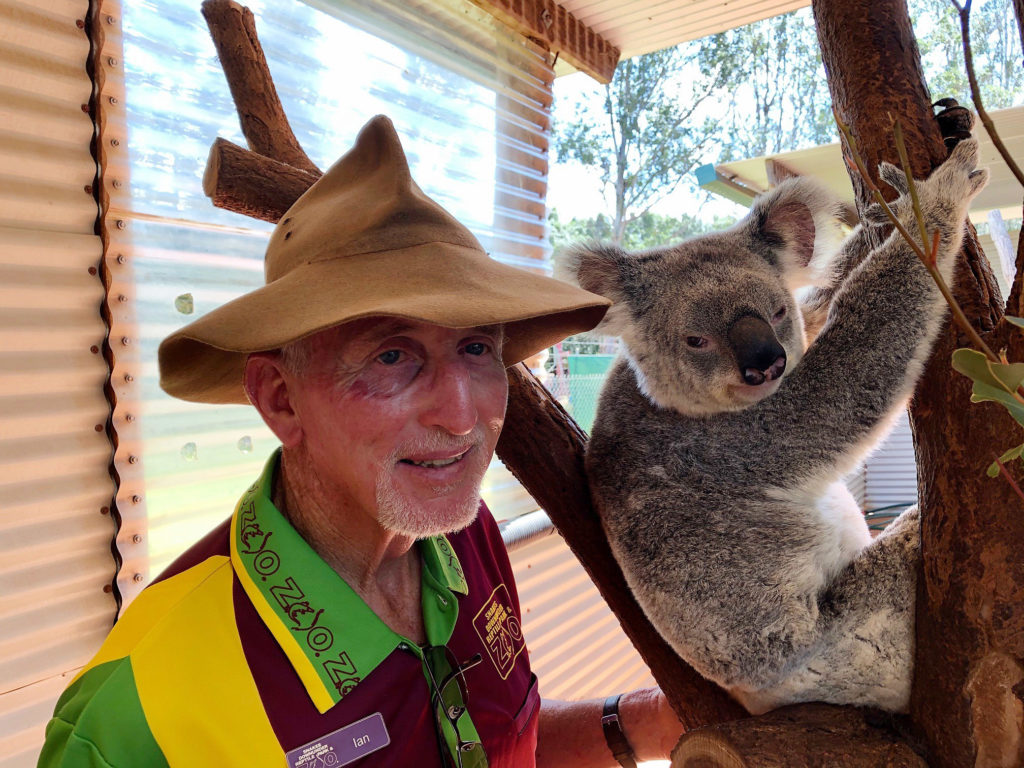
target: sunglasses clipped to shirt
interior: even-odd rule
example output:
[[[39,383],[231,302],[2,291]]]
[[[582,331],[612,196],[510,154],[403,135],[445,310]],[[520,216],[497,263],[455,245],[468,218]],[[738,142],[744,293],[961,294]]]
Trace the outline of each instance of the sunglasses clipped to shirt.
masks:
[[[478,653],[461,663],[457,662],[451,650],[445,645],[433,646],[422,646],[424,667],[430,684],[435,730],[442,762],[447,768],[487,768],[488,762],[482,743],[468,712],[469,692],[465,677],[466,671],[481,663],[482,655]]]

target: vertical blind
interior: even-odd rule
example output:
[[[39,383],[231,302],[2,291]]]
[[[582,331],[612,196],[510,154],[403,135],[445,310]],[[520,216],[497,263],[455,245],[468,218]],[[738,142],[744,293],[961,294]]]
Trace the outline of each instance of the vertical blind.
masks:
[[[263,283],[263,256],[270,225],[213,208],[200,189],[208,148],[217,135],[244,145],[228,89],[196,0],[126,3],[122,11],[123,40],[108,40],[110,55],[124,59],[124,82],[109,82],[110,89],[122,88],[127,150],[106,219],[115,258],[112,287],[115,420],[120,444],[114,461],[122,482],[117,501],[122,523],[117,547],[125,561],[117,584],[128,601],[179,552],[225,516],[277,443],[251,407],[190,404],[174,400],[159,391],[155,351],[162,337],[215,307]],[[474,232],[493,258],[522,267],[545,271],[549,254],[545,236],[546,135],[552,73],[541,51],[468,2],[336,2],[316,8],[293,0],[249,3],[278,91],[293,129],[309,156],[323,169],[349,148],[358,129],[372,115],[385,112],[395,121],[418,183]],[[537,508],[536,504],[496,461],[485,481],[484,497],[501,519]]]

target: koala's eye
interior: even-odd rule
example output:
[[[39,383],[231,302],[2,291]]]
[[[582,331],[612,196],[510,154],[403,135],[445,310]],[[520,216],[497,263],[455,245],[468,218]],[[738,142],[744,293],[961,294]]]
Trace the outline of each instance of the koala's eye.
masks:
[[[785,305],[775,312],[772,318],[772,324],[777,323],[781,321],[785,316],[787,311]]]
[[[708,345],[708,339],[703,337],[695,336],[687,336],[686,341],[687,345],[692,348],[702,348]]]

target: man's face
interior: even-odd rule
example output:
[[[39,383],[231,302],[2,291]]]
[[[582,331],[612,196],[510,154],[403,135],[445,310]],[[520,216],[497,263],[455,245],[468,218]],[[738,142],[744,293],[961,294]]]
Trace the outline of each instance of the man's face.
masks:
[[[460,530],[474,520],[479,503],[479,485],[493,452],[503,422],[507,396],[507,376],[501,358],[501,328],[451,329],[414,321],[372,317],[322,332],[308,339],[308,362],[294,375],[287,374],[289,398],[302,426],[302,451],[315,470],[322,488],[352,513],[372,516],[387,530],[419,537]]]

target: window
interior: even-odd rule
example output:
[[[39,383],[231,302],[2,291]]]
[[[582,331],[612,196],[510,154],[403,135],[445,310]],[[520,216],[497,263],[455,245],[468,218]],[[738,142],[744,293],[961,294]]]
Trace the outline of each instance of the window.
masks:
[[[263,282],[263,255],[271,226],[214,208],[201,189],[209,145],[219,135],[244,146],[234,107],[208,31],[194,0],[172,0],[155,7],[146,3],[123,4],[123,39],[107,39],[104,56],[124,58],[124,82],[107,77],[103,94],[123,100],[124,124],[109,119],[102,137],[107,147],[120,135],[120,151],[107,157],[104,186],[112,193],[106,220],[109,242],[112,373],[118,441],[114,464],[120,476],[118,549],[124,560],[118,585],[126,602],[179,553],[227,515],[277,443],[250,407],[188,404],[168,397],[159,388],[155,349],[166,334]],[[324,169],[349,148],[357,131],[372,114],[387,113],[396,123],[418,183],[474,232],[493,258],[523,267],[547,271],[548,249],[545,233],[548,110],[552,75],[543,53],[468,2],[379,2],[367,10],[357,0],[313,7],[294,0],[249,3],[276,85],[294,131],[309,156]],[[535,504],[500,464],[485,479],[485,497],[500,520],[535,508]]]

